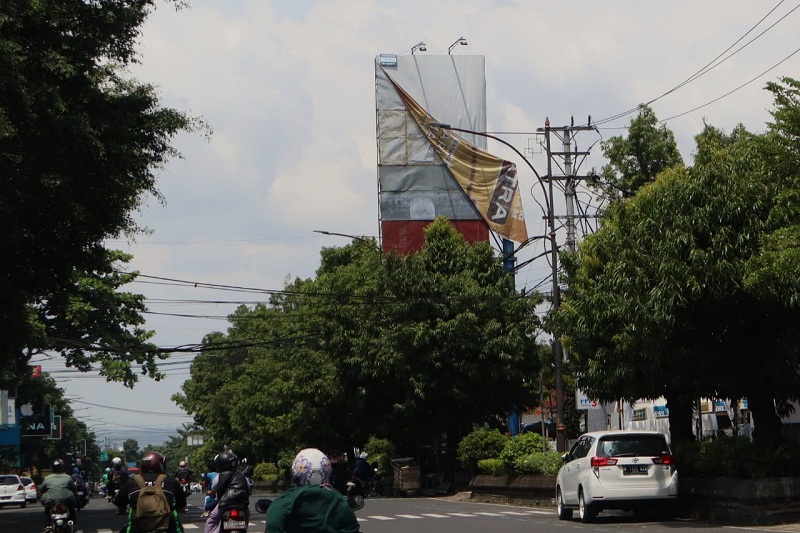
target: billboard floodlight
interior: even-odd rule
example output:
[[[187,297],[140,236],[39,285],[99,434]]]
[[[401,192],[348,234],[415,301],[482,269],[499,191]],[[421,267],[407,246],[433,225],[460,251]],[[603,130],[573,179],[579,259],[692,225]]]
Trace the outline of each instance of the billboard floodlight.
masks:
[[[419,42],[411,48],[411,54],[414,55],[414,52],[418,50],[421,51],[427,51],[426,45],[427,44],[423,42]]]
[[[458,39],[451,45],[449,46],[448,51],[448,56],[452,51],[456,46],[461,45],[466,45],[468,44],[466,39],[463,36]]]

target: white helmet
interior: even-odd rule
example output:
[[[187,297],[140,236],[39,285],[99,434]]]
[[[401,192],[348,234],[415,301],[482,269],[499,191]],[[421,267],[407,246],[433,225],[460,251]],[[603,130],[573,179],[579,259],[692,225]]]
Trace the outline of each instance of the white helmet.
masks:
[[[114,466],[118,466],[122,465],[122,461],[121,458],[117,457],[115,457],[112,459],[112,463]]]
[[[361,452],[359,456],[362,459],[366,459],[368,458],[368,454],[365,452]]]
[[[179,463],[179,467],[181,468],[185,468],[186,466],[186,461],[182,460]]]
[[[292,480],[296,486],[330,484],[332,470],[330,461],[324,453],[315,448],[308,448],[300,451],[296,456],[292,464],[291,469]]]

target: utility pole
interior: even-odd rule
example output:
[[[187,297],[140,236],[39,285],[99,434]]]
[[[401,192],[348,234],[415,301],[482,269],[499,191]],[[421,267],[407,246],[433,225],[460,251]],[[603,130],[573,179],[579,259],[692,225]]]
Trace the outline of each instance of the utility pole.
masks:
[[[542,178],[548,182],[549,207],[548,225],[551,242],[551,257],[553,284],[552,291],[553,312],[558,312],[561,305],[561,298],[558,271],[558,253],[556,220],[564,218],[567,232],[566,245],[570,251],[574,251],[576,244],[575,183],[590,176],[576,176],[573,169],[578,158],[583,162],[590,152],[581,152],[571,147],[576,132],[596,130],[591,124],[591,117],[586,126],[575,126],[572,119],[570,126],[551,127],[549,118],[546,118],[545,127],[537,131],[544,131],[547,157],[547,175]],[[566,451],[566,428],[564,414],[564,394],[563,371],[564,359],[563,346],[559,337],[554,334],[553,347],[556,393],[556,441],[557,451],[562,452]],[[555,215],[554,183],[558,181],[563,181],[566,206],[566,217]],[[561,139],[561,151],[552,151],[551,134]],[[562,170],[561,174],[554,175],[553,170],[554,166]]]

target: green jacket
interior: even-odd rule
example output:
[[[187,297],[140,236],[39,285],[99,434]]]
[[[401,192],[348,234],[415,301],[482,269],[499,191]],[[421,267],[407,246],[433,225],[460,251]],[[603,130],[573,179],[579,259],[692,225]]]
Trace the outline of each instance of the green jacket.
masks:
[[[265,533],[301,533],[306,532],[329,533],[358,533],[360,528],[354,512],[350,508],[345,497],[330,486],[304,486],[291,488],[272,502],[266,514],[266,524]]]
[[[38,492],[41,498],[42,505],[49,505],[57,500],[64,500],[69,502],[74,506],[76,502],[75,494],[77,488],[71,476],[65,473],[56,473],[48,475],[38,487]]]

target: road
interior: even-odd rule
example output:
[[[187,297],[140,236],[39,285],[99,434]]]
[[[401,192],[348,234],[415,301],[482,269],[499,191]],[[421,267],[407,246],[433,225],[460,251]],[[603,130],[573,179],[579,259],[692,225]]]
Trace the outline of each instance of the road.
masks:
[[[525,507],[463,501],[447,498],[378,498],[367,499],[365,507],[356,513],[364,533],[404,533],[420,531],[442,533],[483,533],[489,531],[501,531],[505,533],[549,533],[558,533],[599,531],[617,533],[660,533],[673,532],[734,533],[744,531],[759,532],[799,532],[800,528],[795,524],[767,527],[738,527],[713,525],[703,521],[681,520],[670,522],[637,522],[629,515],[618,513],[602,513],[593,524],[582,524],[578,521],[559,521],[553,509]],[[125,523],[125,517],[116,515],[114,507],[103,499],[94,499],[78,516],[77,533],[117,533]],[[43,525],[43,512],[41,504],[29,504],[26,509],[14,508],[0,508],[0,533],[40,533]],[[200,515],[201,495],[192,495],[189,500],[190,511],[179,515],[187,533],[203,533],[204,520]],[[250,532],[262,532],[265,526],[264,517],[255,513],[251,517]]]

